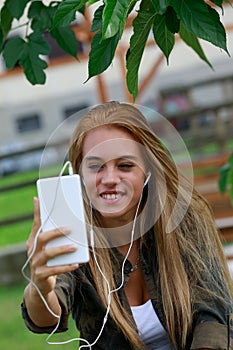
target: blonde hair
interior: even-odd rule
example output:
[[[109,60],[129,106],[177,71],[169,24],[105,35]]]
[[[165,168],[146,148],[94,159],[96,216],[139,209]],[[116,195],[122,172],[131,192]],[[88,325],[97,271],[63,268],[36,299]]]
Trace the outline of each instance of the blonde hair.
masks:
[[[191,189],[185,178],[178,177],[176,166],[140,111],[132,105],[113,101],[95,107],[91,110],[81,119],[76,128],[71,139],[69,155],[74,169],[79,172],[82,160],[82,152],[84,139],[88,132],[94,128],[105,125],[113,125],[124,129],[134,136],[135,140],[144,146],[146,150],[146,163],[149,164],[152,177],[150,182],[152,187],[152,195],[147,197],[147,203],[144,203],[145,208],[155,209],[153,215],[146,210],[140,221],[140,227],[142,231],[145,225],[153,226],[155,244],[157,248],[159,282],[162,293],[162,306],[164,310],[167,331],[171,342],[175,348],[180,350],[185,347],[186,340],[191,331],[194,308],[194,303],[200,303],[207,299],[207,295],[219,298],[223,301],[232,293],[231,281],[219,236],[209,206],[200,194],[193,189],[190,203],[187,203],[186,192]],[[125,310],[121,304],[118,295],[114,292],[111,305],[110,315],[132,344],[133,349],[144,349],[132,318]],[[112,266],[112,259],[115,259],[111,249],[98,249],[98,259],[100,267],[110,283],[112,289],[115,288]],[[181,213],[186,206],[186,212],[181,222],[169,235],[165,230],[175,204],[180,183],[182,183],[183,193],[179,201],[179,206]],[[106,306],[108,295],[106,285],[97,267],[91,253],[90,266],[98,293],[102,301]],[[159,187],[161,174],[165,180],[167,190],[164,198]],[[98,227],[98,213],[95,213],[95,222]]]

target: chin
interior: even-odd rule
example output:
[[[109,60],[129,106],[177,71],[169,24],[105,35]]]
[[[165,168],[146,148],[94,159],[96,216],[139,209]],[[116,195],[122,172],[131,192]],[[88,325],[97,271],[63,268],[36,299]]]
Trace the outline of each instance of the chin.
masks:
[[[124,213],[120,212],[108,212],[100,211],[101,216],[103,216],[105,218],[117,218],[115,219],[119,218],[120,219]]]

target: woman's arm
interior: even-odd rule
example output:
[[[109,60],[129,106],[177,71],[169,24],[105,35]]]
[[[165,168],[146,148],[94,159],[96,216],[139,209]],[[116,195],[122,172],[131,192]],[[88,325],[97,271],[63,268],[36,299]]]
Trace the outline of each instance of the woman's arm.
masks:
[[[46,232],[41,232],[38,238],[36,250],[30,261],[30,265],[31,279],[34,283],[29,283],[24,292],[24,299],[28,314],[31,320],[39,327],[47,327],[55,325],[61,315],[61,308],[58,299],[54,290],[56,282],[56,276],[65,273],[70,272],[77,269],[78,265],[69,265],[49,267],[46,264],[48,260],[58,255],[72,252],[78,248],[74,244],[58,247],[45,249],[45,245],[52,239],[59,237],[70,232],[67,228],[60,228]],[[34,220],[32,230],[27,243],[28,256],[32,251],[36,234],[41,225],[40,223],[39,202],[36,197],[34,200]],[[54,314],[54,315],[47,309],[41,297],[33,284],[35,284],[39,289],[43,297]]]
[[[61,308],[58,301],[57,297],[54,291],[51,291],[48,295],[44,297],[49,307],[57,317],[56,317],[49,312],[45,305],[34,286],[30,283],[25,289],[24,296],[25,303],[29,317],[38,327],[48,327],[53,326],[57,323],[58,319],[61,315]]]

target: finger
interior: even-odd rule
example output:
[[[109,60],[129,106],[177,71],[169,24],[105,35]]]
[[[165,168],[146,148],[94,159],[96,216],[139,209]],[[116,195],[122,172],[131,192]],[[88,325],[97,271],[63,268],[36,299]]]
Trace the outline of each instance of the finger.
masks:
[[[37,197],[34,197],[34,220],[33,224],[32,231],[37,232],[41,225],[40,214],[39,201]]]
[[[50,274],[53,276],[55,275],[58,276],[58,275],[73,271],[79,268],[79,264],[72,264],[70,265],[65,265],[55,266],[47,268],[48,269]]]
[[[73,243],[71,244],[58,246],[44,249],[45,250],[41,250],[41,252],[36,255],[38,256],[34,258],[34,260],[33,264],[38,266],[45,265],[47,264],[48,260],[50,260],[58,256],[75,252],[78,248],[79,247],[75,244]]]
[[[38,238],[38,244],[37,242],[38,249],[40,249],[47,245],[50,241],[63,236],[71,233],[71,228],[67,227],[58,227],[58,228],[51,230],[43,232],[41,232]]]
[[[34,257],[31,262],[31,275],[32,279],[38,283],[42,284],[50,277],[55,277],[55,276],[63,273],[72,271],[78,268],[80,266],[77,264],[58,265],[52,266],[47,265],[47,261],[59,255],[65,254],[73,252],[79,248],[74,244],[70,244],[72,245],[67,245],[54,248],[48,248],[44,250],[37,253]]]
[[[34,219],[31,232],[27,241],[26,244],[29,254],[33,246],[36,234],[37,234],[39,229],[40,229],[41,225],[40,216],[39,201],[37,197],[34,197]]]
[[[45,289],[53,289],[55,284],[56,278],[58,275],[73,271],[79,268],[79,264],[73,264],[71,265],[67,265],[53,266],[49,267],[44,265],[37,268],[34,272],[32,279],[40,288]],[[54,285],[52,287],[51,284],[49,288],[48,284],[50,283]]]

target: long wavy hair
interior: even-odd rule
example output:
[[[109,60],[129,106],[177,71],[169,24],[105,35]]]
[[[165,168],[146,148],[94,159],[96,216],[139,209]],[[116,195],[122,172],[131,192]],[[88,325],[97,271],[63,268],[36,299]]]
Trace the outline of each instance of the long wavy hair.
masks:
[[[93,129],[104,125],[110,125],[122,128],[132,135],[145,149],[145,160],[151,171],[150,192],[142,201],[143,209],[139,224],[139,231],[144,232],[149,226],[153,228],[155,245],[157,250],[159,284],[161,289],[161,297],[166,323],[166,327],[171,344],[178,350],[184,349],[188,337],[192,329],[192,323],[195,303],[201,303],[213,296],[223,301],[233,295],[231,280],[218,231],[217,232],[211,210],[207,202],[196,190],[192,188],[187,180],[178,174],[177,168],[166,149],[162,144],[141,112],[134,105],[112,101],[95,107],[88,112],[79,122],[70,141],[69,157],[76,172],[80,172],[82,160],[83,143],[88,132]],[[121,304],[118,295],[114,292],[111,304],[110,315],[129,340],[133,349],[143,349],[144,347],[137,332],[134,321]],[[98,251],[98,262],[112,289],[115,289],[114,276],[112,262],[115,258],[111,249],[100,249]],[[108,302],[108,291],[103,277],[96,266],[92,253],[89,264],[99,296],[106,306]],[[167,232],[167,225],[172,216],[175,205],[177,212],[169,234]],[[101,246],[106,246],[103,235],[96,235],[96,239]],[[95,228],[101,226],[97,211],[94,215]],[[86,205],[87,220],[90,220],[88,206]],[[181,216],[178,224],[174,221]],[[179,202],[176,201],[179,192]],[[164,183],[167,187],[164,192]],[[187,196],[188,192],[191,196]]]

